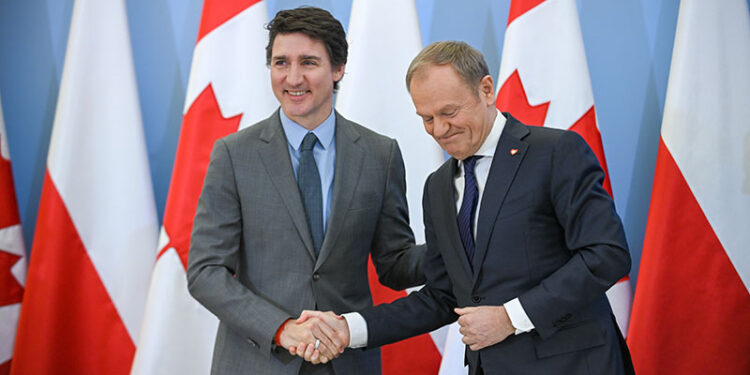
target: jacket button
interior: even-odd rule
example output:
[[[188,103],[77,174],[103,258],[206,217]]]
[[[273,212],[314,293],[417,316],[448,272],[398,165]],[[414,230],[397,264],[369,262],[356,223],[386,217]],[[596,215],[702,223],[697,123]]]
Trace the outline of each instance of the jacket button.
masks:
[[[474,303],[478,303],[480,302],[482,298],[479,296],[474,296],[473,295],[472,300]]]
[[[314,273],[313,276],[313,280],[317,281],[318,280],[320,279],[320,275],[318,273]]]

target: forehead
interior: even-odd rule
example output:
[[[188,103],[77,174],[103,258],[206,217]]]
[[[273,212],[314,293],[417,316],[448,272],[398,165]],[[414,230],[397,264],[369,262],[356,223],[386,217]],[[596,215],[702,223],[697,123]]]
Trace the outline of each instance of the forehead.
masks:
[[[317,57],[328,60],[328,53],[322,41],[313,38],[303,33],[296,32],[276,35],[272,47],[272,58],[283,56],[289,58],[300,56],[310,56]]]
[[[473,98],[476,94],[472,88],[463,80],[455,69],[449,64],[438,65],[430,64],[419,69],[414,75],[410,84],[410,91],[415,104],[432,107],[453,104],[459,104],[465,102],[467,98]]]

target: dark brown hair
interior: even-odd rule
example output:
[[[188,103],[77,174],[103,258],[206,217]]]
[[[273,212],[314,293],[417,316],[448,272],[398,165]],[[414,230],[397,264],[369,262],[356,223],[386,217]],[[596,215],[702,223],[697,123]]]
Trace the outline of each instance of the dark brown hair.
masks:
[[[321,41],[326,49],[333,68],[346,64],[348,51],[348,45],[344,29],[340,22],[327,11],[316,7],[300,7],[298,8],[279,11],[265,27],[269,32],[269,40],[266,49],[266,55],[267,65],[270,65],[272,54],[272,48],[275,38],[278,34],[301,33],[315,40]],[[334,82],[334,90],[338,90],[338,82]]]

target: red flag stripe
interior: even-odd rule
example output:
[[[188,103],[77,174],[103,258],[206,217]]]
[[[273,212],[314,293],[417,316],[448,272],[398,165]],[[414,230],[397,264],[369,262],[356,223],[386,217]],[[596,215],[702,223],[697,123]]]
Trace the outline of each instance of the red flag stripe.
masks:
[[[750,297],[684,178],[670,152],[662,141],[659,147],[653,190],[635,299],[632,312],[628,341],[637,373],[642,375],[663,374],[665,369],[674,374],[745,374],[750,365],[750,341],[746,335],[750,330]],[[731,342],[726,341],[727,337],[737,338]],[[698,355],[684,355],[691,352]]]
[[[381,347],[383,374],[437,374],[440,366],[441,356],[430,334],[424,334]],[[395,291],[380,284],[371,258],[368,262],[368,277],[374,305],[391,302],[408,294],[403,291]]]
[[[262,0],[243,0],[238,1],[205,1],[202,12],[197,41],[198,42],[209,33],[249,7],[261,1]]]
[[[572,125],[569,129],[581,135],[595,154],[605,174],[605,178],[603,182],[603,186],[610,196],[613,196],[609,175],[600,132],[597,126],[594,106],[592,106],[583,116]]]
[[[11,165],[10,161],[0,157],[0,207],[3,207],[0,211],[0,228],[4,228],[13,225],[20,224],[20,219],[18,211],[14,186],[13,182]],[[0,137],[4,137],[4,134],[0,132]],[[0,139],[0,143],[4,140]]]
[[[34,243],[22,308],[13,360],[12,375],[43,374],[128,374],[135,347],[95,268],[92,263],[55,185],[47,172],[45,176]]]

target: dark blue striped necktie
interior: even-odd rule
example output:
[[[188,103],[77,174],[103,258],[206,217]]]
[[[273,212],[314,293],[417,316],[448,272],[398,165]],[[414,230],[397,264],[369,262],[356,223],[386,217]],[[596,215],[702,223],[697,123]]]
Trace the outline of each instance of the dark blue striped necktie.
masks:
[[[313,154],[313,149],[318,140],[316,136],[310,131],[304,138],[301,145],[297,180],[302,197],[309,227],[312,237],[315,254],[318,255],[323,241],[323,210],[321,181],[318,169]]]
[[[474,169],[476,162],[482,156],[471,156],[463,161],[464,173],[464,188],[463,197],[460,209],[458,213],[457,220],[460,237],[470,265],[473,264],[473,258],[475,250],[475,246],[473,234],[473,226],[474,218],[478,202],[478,191],[476,178]]]

